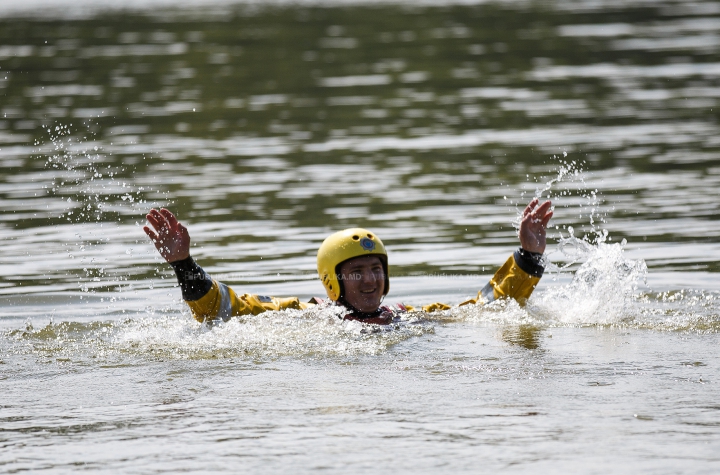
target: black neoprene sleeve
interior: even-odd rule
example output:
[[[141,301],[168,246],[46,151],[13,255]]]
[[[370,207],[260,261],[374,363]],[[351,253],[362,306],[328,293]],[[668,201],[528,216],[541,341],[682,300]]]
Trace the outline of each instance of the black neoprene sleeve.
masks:
[[[519,248],[514,252],[514,258],[516,263],[522,270],[530,275],[538,278],[542,277],[544,271],[544,267],[541,262],[543,253],[535,253]]]
[[[182,260],[169,263],[173,268],[176,274],[182,293],[183,300],[189,301],[198,300],[208,293],[212,286],[212,278],[194,261],[192,256]]]

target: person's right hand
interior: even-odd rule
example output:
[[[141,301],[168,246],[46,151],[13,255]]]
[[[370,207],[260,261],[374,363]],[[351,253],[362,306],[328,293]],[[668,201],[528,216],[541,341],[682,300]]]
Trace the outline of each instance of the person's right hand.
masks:
[[[163,258],[168,262],[172,262],[187,259],[190,255],[190,237],[187,228],[178,221],[171,211],[163,208],[159,210],[153,209],[145,216],[154,229],[144,225],[144,230],[153,242],[156,248]]]

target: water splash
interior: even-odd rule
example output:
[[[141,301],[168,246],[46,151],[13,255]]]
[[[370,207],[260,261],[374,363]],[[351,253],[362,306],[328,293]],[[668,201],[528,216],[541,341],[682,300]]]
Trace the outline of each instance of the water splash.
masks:
[[[13,341],[11,353],[30,353],[51,358],[123,358],[130,355],[141,358],[186,359],[242,358],[265,360],[284,356],[307,357],[370,355],[382,353],[392,346],[410,338],[434,332],[432,323],[410,315],[389,326],[368,325],[355,321],[340,320],[341,308],[319,306],[305,311],[288,310],[241,317],[210,325],[197,323],[188,315],[168,314],[157,316],[144,315],[115,322],[102,322],[81,323],[75,322],[51,323],[36,330],[30,324],[21,329],[8,332],[3,339]]]
[[[557,320],[564,323],[585,324],[607,324],[630,320],[637,314],[638,289],[641,282],[645,282],[648,270],[644,261],[627,259],[624,253],[624,243],[609,244],[602,242],[593,245],[575,238],[565,238],[559,247],[561,252],[571,249],[573,262],[581,259],[585,261],[575,272],[572,281],[567,285],[550,288],[530,301],[530,312],[547,319]]]
[[[603,200],[598,189],[590,189],[587,184],[588,174],[584,169],[585,161],[568,159],[566,153],[561,157],[553,156],[559,163],[555,176],[545,180],[543,185],[536,188],[534,197],[552,199],[555,208],[562,207],[561,217],[576,215],[579,221],[577,225],[583,233],[582,237],[575,236],[575,226],[565,224],[562,231],[555,225],[558,232],[554,238],[558,241],[555,250],[545,255],[546,279],[558,280],[562,274],[574,271],[572,281],[567,285],[551,287],[543,292],[537,292],[529,302],[527,316],[518,319],[522,321],[580,325],[591,324],[614,324],[633,319],[638,313],[639,284],[646,282],[648,269],[644,261],[627,259],[623,251],[628,242],[610,244],[609,232],[604,227],[607,223],[607,212],[602,209]],[[518,216],[515,222],[518,228],[522,212],[518,209]],[[561,261],[557,265],[552,261]]]
[[[98,135],[102,129],[98,124],[89,119],[77,124],[56,122],[51,125],[42,125],[48,140],[37,139],[34,144],[36,157],[45,160],[45,168],[48,172],[48,180],[43,187],[48,196],[57,200],[52,206],[51,222],[64,231],[67,238],[60,241],[67,258],[75,261],[69,274],[77,275],[77,288],[83,293],[94,293],[96,289],[103,287],[115,287],[119,281],[126,281],[129,275],[113,273],[111,265],[109,272],[102,250],[109,247],[112,233],[113,245],[117,246],[119,240],[125,241],[123,249],[114,249],[130,256],[143,233],[138,229],[136,235],[118,235],[117,230],[131,220],[139,227],[144,221],[143,215],[151,208],[172,203],[166,191],[136,184],[135,175],[142,162],[118,163],[111,150],[106,151]],[[154,273],[162,278],[161,272],[157,269]]]
[[[443,313],[442,318],[435,315],[434,320],[451,320],[496,325],[506,328],[528,328],[541,329],[559,327],[576,327],[580,326],[625,328],[658,331],[673,331],[699,333],[720,333],[720,292],[687,289],[658,293],[642,289],[649,271],[644,261],[628,259],[625,254],[624,243],[600,243],[595,246],[576,239],[573,255],[583,261],[569,283],[538,289],[524,307],[513,300],[500,300],[484,306],[473,305],[455,308]]]
[[[604,207],[605,201],[602,197],[599,189],[594,189],[588,185],[590,174],[585,170],[586,164],[582,159],[567,159],[567,152],[564,152],[562,158],[555,155],[551,157],[558,162],[554,176],[536,179],[537,184],[533,196],[541,201],[548,199],[553,202],[553,209],[562,208],[562,216],[577,216],[578,228],[584,234],[581,239],[590,243],[604,242],[608,239],[607,222],[608,211]],[[558,224],[554,227],[558,232],[557,239],[562,239],[564,230],[573,236],[575,231],[573,226],[563,225],[561,230]],[[516,208],[516,218],[512,224],[518,230],[524,208]],[[522,192],[518,203],[526,203],[526,192]]]
[[[555,175],[536,188],[535,197],[552,199],[555,208],[563,207],[556,217],[568,221],[567,216],[577,216],[579,222],[575,223],[583,236],[576,236],[575,226],[569,224],[553,226],[559,231],[553,237],[558,243],[544,256],[545,272],[544,282],[565,280],[569,273],[572,281],[564,285],[553,285],[534,293],[525,309],[512,301],[497,302],[482,308],[460,308],[451,312],[456,317],[464,320],[516,325],[553,326],[614,326],[671,331],[720,332],[720,309],[718,296],[714,293],[700,290],[689,291],[685,290],[659,294],[640,289],[647,284],[648,268],[643,260],[632,260],[625,255],[626,239],[614,244],[606,228],[608,212],[598,189],[591,189],[587,184],[589,174],[584,169],[584,161],[570,160],[564,152]],[[522,210],[518,210],[515,226],[519,227]]]
[[[131,176],[135,170],[123,165],[117,166],[113,164],[112,153],[106,152],[101,144],[96,138],[96,125],[88,120],[81,123],[82,131],[76,131],[72,123],[66,124],[57,123],[43,128],[50,141],[50,145],[39,141],[34,142],[39,154],[46,156],[45,167],[54,171],[51,183],[44,186],[49,195],[62,199],[64,203],[64,210],[58,217],[72,223],[111,221],[120,221],[123,214],[137,215],[157,203],[149,204],[146,194],[161,192],[134,185]]]

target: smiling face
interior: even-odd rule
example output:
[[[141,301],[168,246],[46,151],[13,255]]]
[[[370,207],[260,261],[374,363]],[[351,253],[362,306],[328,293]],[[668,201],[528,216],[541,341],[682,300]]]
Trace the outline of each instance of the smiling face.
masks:
[[[358,310],[365,313],[371,313],[377,310],[381,303],[385,288],[385,273],[383,264],[379,256],[369,255],[350,259],[337,266],[338,279],[342,282],[343,296],[348,303]]]

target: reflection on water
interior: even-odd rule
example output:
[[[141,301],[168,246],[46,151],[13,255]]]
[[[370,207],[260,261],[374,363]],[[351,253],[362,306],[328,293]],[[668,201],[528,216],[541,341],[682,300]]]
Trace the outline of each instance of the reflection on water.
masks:
[[[537,327],[529,325],[522,325],[515,327],[506,327],[501,329],[501,336],[502,340],[512,345],[517,345],[529,350],[534,350],[540,348],[540,343],[541,329]]]

